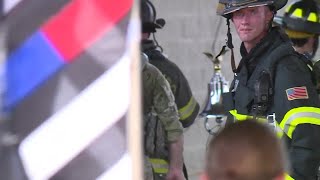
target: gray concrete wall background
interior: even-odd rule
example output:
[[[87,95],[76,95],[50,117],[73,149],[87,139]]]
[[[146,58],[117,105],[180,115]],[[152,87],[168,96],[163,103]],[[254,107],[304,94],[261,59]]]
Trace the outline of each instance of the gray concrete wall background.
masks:
[[[216,41],[213,53],[217,54],[225,43],[227,29],[225,19],[217,16],[215,12],[217,1],[207,0],[152,0],[157,10],[157,17],[166,19],[166,23],[165,27],[156,33],[156,37],[159,43],[163,48],[166,55],[174,62],[178,65],[185,75],[188,80],[194,95],[200,104],[202,110],[204,106],[207,94],[207,83],[209,82],[213,72],[212,63],[202,52],[212,52],[213,41]],[[185,131],[185,139],[184,154],[185,162],[187,166],[190,179],[197,179],[204,166],[204,158],[206,145],[209,135],[204,128],[204,119],[198,118],[195,124]],[[222,66],[222,71],[227,79],[231,80],[233,75],[230,66],[229,54],[224,59]],[[240,42],[234,34],[234,41],[235,47],[239,46]],[[236,57],[240,57],[238,51],[236,51]]]
[[[227,28],[225,19],[216,15],[216,7],[218,0],[151,0],[154,4],[157,10],[157,17],[166,19],[166,24],[164,28],[156,33],[156,37],[159,43],[163,48],[166,55],[174,62],[178,65],[185,75],[188,80],[194,95],[200,104],[202,110],[206,100],[207,92],[207,85],[213,73],[212,63],[203,54],[203,52],[212,52],[216,55],[225,43]],[[198,179],[204,165],[204,157],[208,138],[210,137],[204,128],[204,119],[198,118],[195,124],[188,129],[185,133],[184,157],[188,170],[190,178],[192,180]],[[222,72],[228,81],[231,82],[233,76],[230,63],[230,51],[224,58],[222,65]],[[240,59],[239,48],[240,42],[231,22],[231,27],[235,49],[236,62],[238,63]],[[214,41],[216,46],[212,47]],[[277,13],[282,14],[283,10]]]

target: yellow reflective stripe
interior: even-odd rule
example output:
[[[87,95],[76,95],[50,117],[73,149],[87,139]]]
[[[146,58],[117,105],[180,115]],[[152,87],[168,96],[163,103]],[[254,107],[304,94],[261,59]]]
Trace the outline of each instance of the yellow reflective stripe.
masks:
[[[153,169],[154,172],[160,174],[164,174],[168,173],[169,166],[168,162],[162,159],[150,158],[149,159],[150,163],[151,162]]]
[[[307,20],[313,22],[318,22],[318,15],[317,17],[316,13],[312,12],[309,14],[309,16]]]
[[[292,138],[293,131],[294,131],[297,125],[302,124],[309,124],[320,125],[320,108],[310,107],[300,107],[292,109],[286,113],[283,119],[280,124],[280,128],[288,135],[288,137]]]
[[[253,116],[246,115],[240,114],[237,113],[237,110],[230,110],[229,112],[235,117],[237,121],[242,121],[250,119],[253,119]],[[267,122],[267,119],[265,118],[257,117],[256,119],[258,122],[265,123]]]
[[[230,110],[232,111],[228,111],[236,118],[237,121],[242,121],[250,119],[253,119],[253,116],[244,115],[240,114],[237,113],[237,110]],[[275,123],[275,128],[276,134],[279,139],[281,139],[284,133],[277,121],[273,122]],[[260,118],[256,118],[257,121],[261,123],[267,123],[267,119],[266,118],[262,118],[258,117]]]
[[[291,10],[292,5],[292,4],[288,6],[287,7],[285,10],[285,12],[289,12],[290,8]]]
[[[193,98],[195,97],[191,97],[189,101],[186,106],[183,107],[178,110],[180,116],[180,120],[184,120],[188,118],[191,115],[195,108],[197,103],[195,99]]]
[[[250,116],[246,115],[239,114],[238,115],[237,110],[230,110],[229,112],[237,119],[235,120],[241,121],[246,120],[250,118]]]
[[[279,124],[277,124],[279,123],[275,121],[275,128],[276,134],[279,139],[281,139],[284,133],[282,129],[281,129]]]
[[[297,9],[296,8],[292,14],[292,16],[299,17],[297,18],[302,18],[302,9],[298,8]]]
[[[285,180],[294,180],[289,174],[285,173]]]

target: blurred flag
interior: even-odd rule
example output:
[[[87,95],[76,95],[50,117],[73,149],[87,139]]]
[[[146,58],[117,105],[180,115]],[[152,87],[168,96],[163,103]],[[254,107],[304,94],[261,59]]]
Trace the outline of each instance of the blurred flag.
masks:
[[[131,82],[138,82],[138,73],[136,72],[140,31],[138,16],[132,0],[29,0],[22,1],[16,0],[5,12],[1,25],[5,27],[7,55],[5,63],[6,91],[4,97],[4,110],[9,112],[9,117],[3,128],[9,143],[5,144],[2,155],[0,149],[0,176],[6,179],[65,179],[69,180],[106,179],[132,179],[135,172],[132,165],[133,157],[128,139],[130,131],[130,120],[139,125],[139,108],[132,113],[138,116],[129,115],[131,104],[139,104],[137,95],[139,91]],[[136,133],[134,141],[139,142],[140,134]],[[135,155],[139,157],[139,149]],[[4,161],[1,157],[6,157]]]
[[[2,0],[0,1],[1,15],[2,15],[6,14],[12,10],[16,5],[22,1],[23,0]]]

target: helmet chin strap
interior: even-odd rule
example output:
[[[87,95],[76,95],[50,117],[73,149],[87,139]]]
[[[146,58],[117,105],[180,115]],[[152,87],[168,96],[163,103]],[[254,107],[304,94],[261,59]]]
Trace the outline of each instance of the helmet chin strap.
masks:
[[[238,71],[235,63],[234,52],[233,48],[234,48],[232,41],[232,36],[230,28],[230,17],[226,18],[227,20],[227,40],[226,44],[227,46],[231,51],[231,66],[233,73],[235,73],[236,75],[237,71]],[[272,21],[273,17],[268,24],[268,31],[270,31],[272,26]]]
[[[155,33],[152,33],[153,39],[156,45],[156,48],[157,46],[160,50],[160,52],[163,52],[163,48],[159,45],[158,41],[156,40]]]
[[[232,41],[232,35],[230,31],[230,18],[227,18],[227,29],[228,27],[227,36],[227,43],[226,43],[228,48],[231,50],[231,63],[232,71],[235,73],[237,73],[237,69],[235,63],[234,53],[233,49],[234,47]]]

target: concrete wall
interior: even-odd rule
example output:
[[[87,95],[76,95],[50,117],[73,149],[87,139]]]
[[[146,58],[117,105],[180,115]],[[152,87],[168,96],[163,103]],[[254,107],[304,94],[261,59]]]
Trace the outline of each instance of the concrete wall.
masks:
[[[225,19],[216,15],[216,10],[217,0],[151,0],[154,4],[157,10],[157,17],[166,19],[166,24],[164,28],[156,33],[156,37],[159,43],[163,48],[166,55],[181,68],[188,80],[194,95],[200,104],[202,109],[206,99],[207,91],[207,85],[213,73],[212,63],[202,53],[208,51],[217,54],[225,43],[227,28]],[[210,137],[204,128],[204,119],[198,118],[193,126],[186,130],[185,137],[185,144],[184,155],[189,173],[190,179],[197,179],[204,166],[204,156],[208,138]],[[230,82],[233,76],[230,63],[230,52],[225,57],[222,66],[222,72]],[[240,43],[232,24],[233,41],[235,48],[235,56],[238,63],[240,59],[239,50]]]
[[[206,100],[207,90],[207,85],[213,73],[212,62],[202,52],[212,52],[216,55],[225,43],[226,33],[226,22],[224,18],[217,16],[215,12],[217,1],[209,0],[152,0],[157,10],[157,17],[166,19],[166,24],[164,28],[156,33],[156,37],[159,43],[163,48],[166,55],[180,67],[188,80],[194,95],[200,104],[202,110]],[[197,179],[204,166],[204,155],[207,142],[209,135],[204,128],[204,119],[198,118],[195,124],[188,129],[185,134],[185,144],[184,155],[190,178],[191,179]],[[222,66],[223,72],[230,81],[233,75],[230,66],[230,59],[226,56]],[[234,35],[235,48],[239,42]],[[240,59],[237,51],[236,60]],[[213,43],[215,43],[213,48]]]

